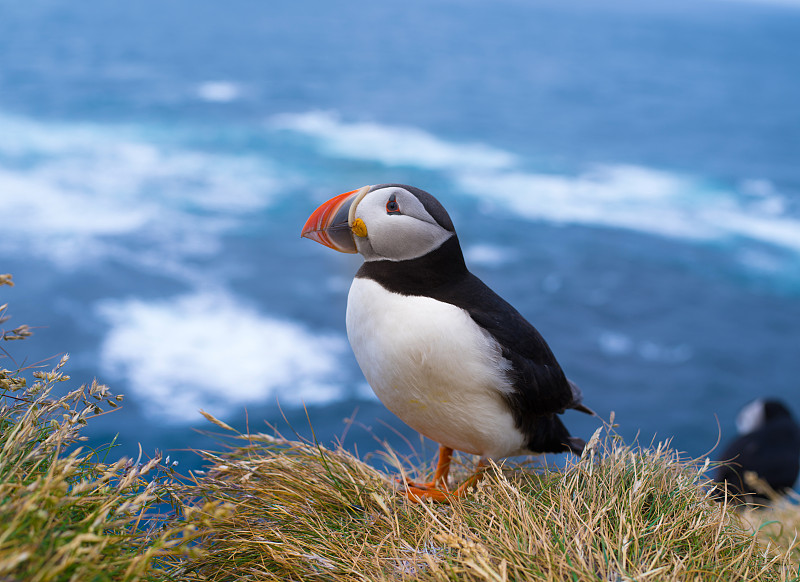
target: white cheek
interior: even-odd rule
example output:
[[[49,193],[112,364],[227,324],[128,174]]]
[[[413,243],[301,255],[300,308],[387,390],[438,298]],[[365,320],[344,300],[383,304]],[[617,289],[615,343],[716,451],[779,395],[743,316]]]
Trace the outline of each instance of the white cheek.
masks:
[[[745,406],[738,414],[736,420],[737,431],[741,435],[748,434],[758,429],[763,425],[765,420],[764,415],[764,404],[762,400],[758,399]]]
[[[407,216],[386,216],[376,220],[369,236],[372,247],[378,255],[394,260],[403,260],[416,258],[422,256],[439,247],[451,235],[439,227]]]
[[[394,216],[383,213],[383,216],[366,216],[362,218],[367,226],[367,236],[358,249],[366,260],[386,259],[396,261],[414,259],[425,255],[439,247],[454,234],[436,225],[408,216]]]
[[[367,237],[356,241],[358,250],[367,261],[383,259],[397,261],[412,259],[424,256],[441,245],[454,234],[444,229],[429,216],[419,201],[413,198],[403,197],[402,202],[403,214],[391,215],[386,212],[385,196],[378,191],[368,195],[358,204],[354,216],[364,221],[367,231]]]

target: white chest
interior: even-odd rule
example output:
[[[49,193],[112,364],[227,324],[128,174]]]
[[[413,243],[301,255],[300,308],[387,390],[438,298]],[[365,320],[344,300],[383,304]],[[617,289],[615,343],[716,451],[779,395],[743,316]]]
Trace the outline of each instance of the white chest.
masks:
[[[512,389],[506,377],[509,365],[496,341],[476,324],[465,311],[453,305],[425,297],[401,295],[388,291],[372,280],[355,278],[348,297],[347,326],[348,337],[358,362],[367,380],[381,401],[411,427],[435,441],[458,450],[489,457],[498,457],[521,453],[524,448],[522,434],[515,428],[512,415],[502,395]]]

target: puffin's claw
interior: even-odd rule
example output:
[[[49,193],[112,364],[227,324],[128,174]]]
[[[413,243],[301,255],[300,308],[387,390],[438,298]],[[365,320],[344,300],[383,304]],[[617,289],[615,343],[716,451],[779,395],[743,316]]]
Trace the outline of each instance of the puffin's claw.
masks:
[[[430,500],[442,503],[450,503],[454,497],[462,496],[457,491],[452,493],[431,487],[432,488],[423,488],[411,486],[407,486],[401,493],[405,498],[414,503],[418,503],[424,500]]]
[[[395,479],[403,488],[407,490],[411,488],[416,489],[424,490],[424,491],[437,489],[437,484],[436,482],[433,481],[425,483],[420,483],[403,478],[399,477]],[[438,485],[440,486],[445,484],[440,482]]]
[[[466,481],[453,491],[448,490],[445,481],[417,484],[409,481],[405,481],[405,489],[399,493],[410,501],[416,503],[426,500],[443,503],[451,503],[453,499],[464,497],[468,491],[478,483],[483,478],[485,465],[484,463],[480,463],[475,473],[469,477]],[[437,484],[441,487],[437,489]]]

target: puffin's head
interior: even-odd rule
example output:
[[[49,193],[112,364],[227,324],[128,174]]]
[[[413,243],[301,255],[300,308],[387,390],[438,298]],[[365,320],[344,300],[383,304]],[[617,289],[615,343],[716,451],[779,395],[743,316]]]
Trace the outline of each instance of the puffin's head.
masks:
[[[451,220],[444,208],[433,196],[415,187],[397,184],[371,185],[337,196],[319,206],[308,219],[302,230],[302,236],[316,241],[337,251],[348,253],[360,253],[367,260],[385,260],[400,261],[420,257],[434,250],[456,234]]]
[[[790,411],[784,403],[776,399],[762,399],[752,401],[743,407],[738,414],[736,420],[737,431],[741,435],[749,434],[763,428],[765,424],[779,420],[793,419]]]

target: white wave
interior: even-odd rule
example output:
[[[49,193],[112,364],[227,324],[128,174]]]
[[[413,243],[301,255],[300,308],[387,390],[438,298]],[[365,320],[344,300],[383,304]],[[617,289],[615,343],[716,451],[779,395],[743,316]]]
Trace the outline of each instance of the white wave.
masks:
[[[800,252],[800,219],[783,214],[785,206],[777,193],[750,203],[741,192],[711,187],[692,177],[635,166],[621,165],[601,165],[576,176],[514,172],[472,172],[460,174],[454,178],[461,191],[475,197],[488,197],[523,217],[563,224],[592,225],[626,229],[670,237],[694,240],[747,239]]]
[[[613,331],[604,331],[599,336],[597,340],[601,351],[608,356],[615,357],[637,356],[646,361],[658,363],[676,364],[685,362],[693,357],[693,351],[690,346],[683,344],[668,346],[649,340],[636,341],[628,335]]]
[[[468,265],[477,265],[491,267],[497,267],[505,265],[514,260],[514,251],[510,249],[495,245],[487,244],[477,244],[468,246],[464,248],[464,256]]]
[[[86,236],[126,233],[140,229],[151,219],[155,210],[151,204],[142,204],[123,211],[115,200],[87,196],[76,188],[33,172],[13,172],[0,168],[0,187],[4,215],[14,217],[14,221],[4,224],[4,229],[17,230],[24,226],[60,236],[65,234],[76,233]]]
[[[473,167],[488,170],[497,170],[510,167],[516,163],[516,155],[481,144],[458,144],[445,141],[417,128],[385,125],[365,122],[350,123],[342,122],[335,113],[316,111],[299,114],[284,114],[273,117],[268,123],[269,128],[288,130],[311,136],[320,140],[324,152],[338,157],[370,160],[389,166],[412,166],[430,170],[447,170]]]
[[[214,252],[218,234],[234,226],[242,215],[268,205],[281,184],[278,174],[268,163],[256,158],[226,156],[194,151],[156,141],[147,141],[126,128],[43,123],[0,115],[0,199],[4,215],[13,218],[4,222],[5,234],[0,240],[0,249],[8,251],[21,249],[50,258],[62,267],[77,264],[113,250],[112,237],[136,235],[139,239],[174,253]]]
[[[456,177],[457,184],[462,191],[476,197],[489,197],[526,218],[541,219],[557,223],[573,223],[619,227],[681,237],[703,238],[710,235],[695,228],[686,213],[692,209],[691,203],[682,208],[680,198],[691,194],[692,186],[687,180],[671,174],[634,166],[600,166],[578,176],[551,175],[520,172],[490,173],[469,172]]]
[[[242,304],[228,293],[206,291],[165,300],[148,302],[138,299],[104,302],[97,309],[111,327],[101,346],[101,362],[106,373],[127,379],[131,391],[149,412],[171,421],[183,422],[197,420],[199,408],[221,416],[243,408],[250,403],[324,403],[345,397],[340,385],[336,383],[340,368],[339,356],[347,350],[347,341],[341,337],[316,334],[293,322],[266,317],[251,307]]]
[[[790,264],[792,261],[787,261],[785,257],[777,256],[773,253],[766,252],[762,249],[741,249],[737,255],[737,260],[750,270],[760,272],[766,275],[778,276],[782,275],[785,276],[789,273],[799,274],[795,265]]]
[[[201,100],[218,103],[228,103],[238,100],[243,95],[243,88],[238,84],[233,82],[220,80],[214,81],[207,81],[198,85],[196,89],[196,94]]]

